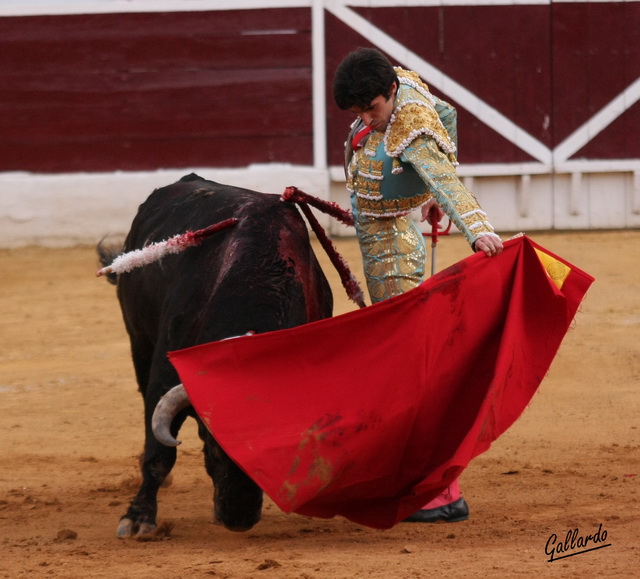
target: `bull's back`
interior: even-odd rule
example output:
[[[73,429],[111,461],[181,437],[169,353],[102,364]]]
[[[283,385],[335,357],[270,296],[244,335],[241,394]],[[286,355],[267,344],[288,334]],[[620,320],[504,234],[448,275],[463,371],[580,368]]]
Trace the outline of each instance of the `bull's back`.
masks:
[[[330,316],[332,307],[331,290],[311,248],[306,225],[295,207],[282,201],[276,196],[219,184],[189,175],[180,182],[155,190],[140,207],[125,243],[125,250],[130,251],[184,232],[200,229],[233,217],[239,219],[239,224],[214,234],[197,247],[189,248],[179,254],[166,256],[160,262],[143,267],[120,277],[119,294],[128,328],[169,349],[175,349],[253,331],[260,332],[290,327]]]
[[[157,189],[140,205],[125,242],[125,251],[131,251],[189,230],[196,230],[226,219],[250,212],[252,207],[271,205],[277,202],[277,196],[264,194],[245,189],[225,185],[202,179],[192,173],[173,184]]]

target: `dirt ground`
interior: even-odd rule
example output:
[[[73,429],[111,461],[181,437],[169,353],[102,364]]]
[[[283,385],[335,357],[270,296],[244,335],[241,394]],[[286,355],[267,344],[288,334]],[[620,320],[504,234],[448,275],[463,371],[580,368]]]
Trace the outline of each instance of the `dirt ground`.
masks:
[[[127,342],[113,286],[93,276],[97,266],[94,248],[53,249],[33,248],[0,251],[0,390],[2,435],[0,441],[0,578],[44,577],[173,578],[179,577],[264,578],[318,578],[515,577],[636,577],[640,568],[640,395],[637,390],[640,379],[640,231],[531,234],[533,240],[597,277],[538,394],[518,422],[462,474],[462,489],[471,509],[470,521],[453,524],[400,524],[388,531],[371,530],[342,519],[323,520],[284,514],[267,499],[262,522],[245,534],[232,533],[211,523],[211,484],[203,469],[200,445],[191,421],[185,426],[172,486],[160,492],[159,521],[168,532],[156,541],[118,540],[115,535],[116,526],[135,490],[138,479],[137,458],[142,446],[142,401],[136,390]],[[570,556],[550,562],[545,548],[552,535],[566,545],[599,531],[598,550],[569,549]],[[469,251],[461,237],[443,238],[438,247],[438,270],[466,256]],[[336,314],[353,309],[329,265],[325,267],[336,295]],[[335,244],[358,273],[359,260],[354,239],[336,239]]]

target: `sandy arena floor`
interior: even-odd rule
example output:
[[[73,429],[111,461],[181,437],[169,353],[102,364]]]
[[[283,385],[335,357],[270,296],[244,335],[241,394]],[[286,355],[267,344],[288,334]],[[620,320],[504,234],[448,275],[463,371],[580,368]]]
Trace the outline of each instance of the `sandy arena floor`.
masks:
[[[472,510],[467,523],[428,525],[400,524],[387,532],[367,529],[342,519],[322,520],[284,514],[268,500],[263,519],[251,532],[234,534],[211,524],[211,484],[203,469],[199,440],[190,421],[183,430],[173,485],[160,493],[159,521],[174,525],[169,536],[155,541],[117,540],[116,525],[137,487],[137,456],[142,448],[142,402],[135,385],[126,336],[112,285],[93,276],[98,264],[93,247],[58,250],[35,248],[0,251],[0,393],[2,424],[0,455],[0,577],[129,578],[347,578],[386,579],[426,577],[633,577],[640,568],[640,350],[640,231],[530,235],[536,241],[597,278],[536,397],[519,421],[462,475],[462,488]],[[544,546],[554,533],[563,541],[570,531],[582,538],[599,530],[607,547],[550,562]],[[438,247],[439,270],[469,254],[468,248],[460,237],[443,238]],[[334,287],[338,314],[352,309],[332,269],[325,267]],[[336,245],[356,271],[359,261],[355,240],[336,240]]]

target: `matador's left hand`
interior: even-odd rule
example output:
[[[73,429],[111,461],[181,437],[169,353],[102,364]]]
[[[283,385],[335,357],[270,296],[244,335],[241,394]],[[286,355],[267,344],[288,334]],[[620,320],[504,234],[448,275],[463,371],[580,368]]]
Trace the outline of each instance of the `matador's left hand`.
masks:
[[[422,222],[426,221],[433,226],[437,224],[443,219],[444,213],[434,198],[431,198],[426,204],[421,207],[421,220]]]

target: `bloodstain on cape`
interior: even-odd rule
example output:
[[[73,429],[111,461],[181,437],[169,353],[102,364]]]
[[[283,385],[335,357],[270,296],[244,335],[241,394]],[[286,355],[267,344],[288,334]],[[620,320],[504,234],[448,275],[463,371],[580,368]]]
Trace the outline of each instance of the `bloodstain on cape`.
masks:
[[[195,409],[222,447],[284,512],[326,518],[340,515],[365,526],[388,529],[432,499],[460,475],[469,462],[487,449],[522,414],[543,379],[593,278],[524,236],[506,242],[504,253],[491,259],[478,252],[434,276],[412,291],[356,311],[291,329],[220,341],[169,353]]]

